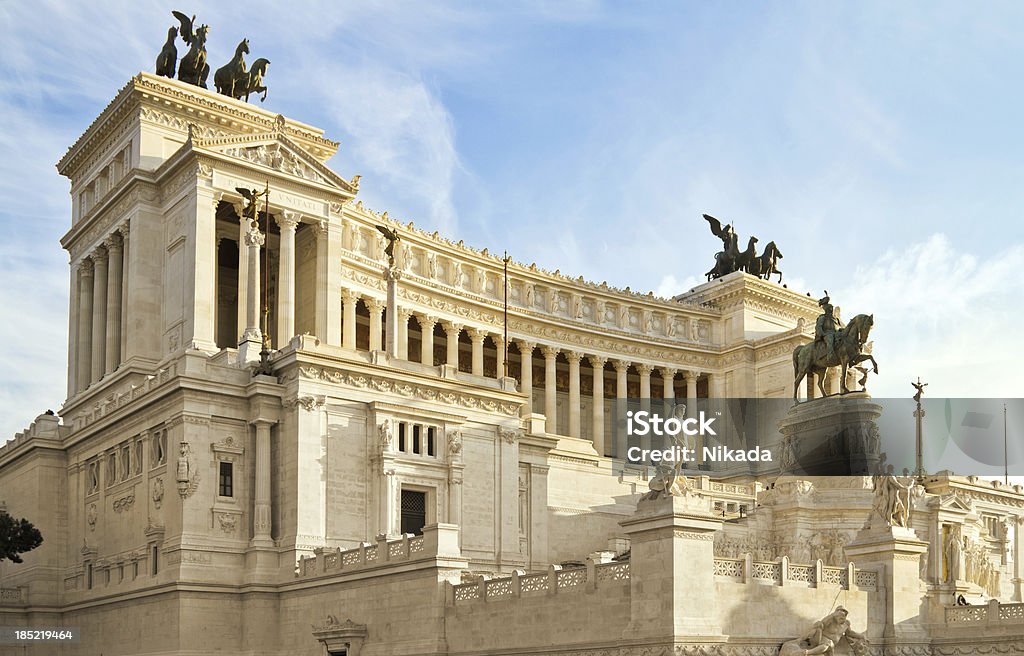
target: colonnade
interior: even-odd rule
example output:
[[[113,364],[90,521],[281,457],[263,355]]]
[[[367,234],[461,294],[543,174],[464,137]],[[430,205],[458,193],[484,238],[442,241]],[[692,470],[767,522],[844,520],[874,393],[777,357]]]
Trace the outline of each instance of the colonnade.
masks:
[[[82,258],[74,271],[71,290],[72,317],[69,343],[74,370],[69,371],[69,392],[74,393],[81,391],[115,371],[124,358],[123,330],[128,269],[129,226],[125,223],[117,228],[96,247]]]

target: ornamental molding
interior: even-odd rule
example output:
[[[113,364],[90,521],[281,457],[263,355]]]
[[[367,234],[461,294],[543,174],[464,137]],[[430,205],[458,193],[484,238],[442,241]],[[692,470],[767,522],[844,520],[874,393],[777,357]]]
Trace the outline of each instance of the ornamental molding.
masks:
[[[125,496],[114,500],[112,506],[114,511],[119,513],[130,509],[134,505],[135,499],[134,487],[132,491]]]
[[[392,393],[400,396],[495,413],[511,416],[518,416],[521,404],[500,401],[483,395],[471,394],[459,391],[441,390],[403,382],[390,380],[379,376],[353,373],[323,367],[299,365],[298,376],[303,379],[320,381],[373,392]]]
[[[289,410],[293,410],[300,408],[308,412],[316,412],[320,410],[325,406],[326,400],[326,395],[317,395],[315,396],[307,395],[283,401],[283,406]]]
[[[714,540],[714,532],[696,532],[677,529],[673,531],[673,537],[687,540],[713,542]]]

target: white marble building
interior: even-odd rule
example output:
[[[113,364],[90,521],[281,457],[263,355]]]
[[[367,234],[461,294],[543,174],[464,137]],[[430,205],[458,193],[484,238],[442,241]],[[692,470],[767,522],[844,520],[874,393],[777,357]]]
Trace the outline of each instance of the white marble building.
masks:
[[[72,221],[61,245],[70,253],[68,396],[57,417],[44,415],[0,450],[0,503],[39,526],[46,540],[19,565],[0,563],[0,626],[76,626],[83,635],[78,644],[35,646],[16,654],[325,654],[672,653],[770,654],[840,602],[876,645],[909,654],[1016,644],[1024,654],[1018,523],[1024,515],[1022,490],[946,476],[931,478],[916,505],[913,532],[872,537],[861,532],[872,505],[871,479],[693,481],[698,495],[636,504],[648,483],[643,471],[617,475],[609,450],[611,406],[617,398],[783,397],[791,394],[793,347],[808,341],[818,309],[815,300],[740,272],[668,301],[513,263],[508,267],[508,347],[504,343],[502,258],[394,222],[357,201],[359,176],[347,180],[323,165],[339,147],[315,128],[177,81],[141,73],[127,84],[57,165],[71,183]],[[269,184],[269,215],[251,232],[237,187],[261,190]],[[390,276],[378,223],[401,232]],[[272,375],[252,375],[266,324]],[[997,604],[947,609],[956,594]],[[950,561],[950,534],[965,552]]]

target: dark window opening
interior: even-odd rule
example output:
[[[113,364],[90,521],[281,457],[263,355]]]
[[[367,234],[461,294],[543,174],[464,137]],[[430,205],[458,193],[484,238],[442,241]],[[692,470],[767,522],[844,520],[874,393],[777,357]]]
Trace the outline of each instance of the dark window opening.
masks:
[[[413,451],[416,455],[421,453],[421,431],[419,425],[413,425]]]
[[[435,436],[436,432],[434,427],[427,427],[427,456],[435,456]]]
[[[93,566],[91,563],[86,565],[86,583],[87,589],[93,589]]]
[[[406,447],[405,423],[398,423],[398,450],[405,453]]]
[[[156,575],[159,570],[158,560],[159,552],[159,547],[156,545],[154,545],[151,550],[151,575]]]
[[[423,533],[423,528],[426,523],[426,492],[407,490],[403,489],[401,493],[401,532],[419,535]]]
[[[227,462],[220,462],[219,467],[219,496],[226,497],[233,497],[233,463]]]

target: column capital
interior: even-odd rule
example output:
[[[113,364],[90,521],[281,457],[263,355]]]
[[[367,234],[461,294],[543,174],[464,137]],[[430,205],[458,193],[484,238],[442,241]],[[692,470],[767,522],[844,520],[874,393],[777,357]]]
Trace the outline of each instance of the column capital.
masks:
[[[103,240],[103,244],[106,248],[108,252],[112,250],[120,250],[122,247],[122,242],[117,231],[115,230]]]
[[[85,277],[92,277],[94,270],[94,265],[92,260],[89,256],[85,256],[77,266],[79,275]]]
[[[371,314],[376,313],[379,315],[386,307],[386,301],[372,297],[363,298],[365,304],[369,310]]]
[[[220,203],[224,198],[224,192],[218,191],[213,193],[211,200],[212,209],[215,211],[217,210]]]
[[[107,251],[103,248],[97,248],[91,253],[90,257],[92,258],[94,266],[105,265],[107,262],[108,255]]]
[[[641,376],[650,376],[654,369],[651,365],[642,363],[634,365]]]
[[[341,291],[342,300],[347,304],[356,302],[361,296],[359,293],[351,289],[343,288]]]
[[[245,224],[247,220],[245,216],[245,202],[238,200],[240,201],[231,201],[231,204],[238,218],[240,224]]]
[[[246,246],[253,246],[262,247],[265,242],[265,236],[258,229],[251,229],[246,232],[244,240]]]
[[[663,378],[674,378],[678,372],[678,368],[667,366],[662,366],[658,368]]]
[[[538,345],[534,342],[526,340],[520,339],[514,339],[509,341],[513,341],[519,348],[521,354],[532,354],[533,349]]]
[[[700,374],[700,371],[689,370],[684,371],[684,378],[687,382],[696,381]]]
[[[583,358],[584,354],[577,351],[572,351],[571,350],[563,352],[570,364],[579,363],[582,358]]]
[[[560,351],[561,350],[557,347],[549,345],[543,345],[539,348],[541,348],[542,353],[546,359],[554,360],[557,356]]]
[[[616,372],[620,373],[624,372],[628,370],[632,363],[624,360],[617,359],[612,361],[614,367]]]
[[[415,315],[422,329],[428,329],[432,330],[433,328],[439,321],[438,317],[430,315],[424,313],[416,312]]]
[[[604,367],[608,360],[608,358],[603,356],[595,355],[588,355],[587,358],[592,367],[596,370],[603,370]]]
[[[315,237],[319,239],[328,235],[331,229],[331,225],[329,221],[325,219],[321,219],[312,223]]]
[[[397,310],[397,315],[401,320],[407,321],[414,314],[414,310],[408,308],[398,307]]]
[[[463,324],[459,323],[449,320],[443,320],[440,322],[445,331],[449,336],[453,333],[457,335],[461,332],[464,327]]]
[[[473,342],[483,342],[488,333],[484,330],[479,328],[471,327],[466,329],[468,334]]]
[[[301,214],[288,210],[283,210],[273,215],[276,223],[283,230],[290,230],[294,231],[301,220]]]

